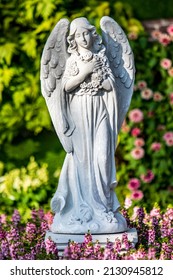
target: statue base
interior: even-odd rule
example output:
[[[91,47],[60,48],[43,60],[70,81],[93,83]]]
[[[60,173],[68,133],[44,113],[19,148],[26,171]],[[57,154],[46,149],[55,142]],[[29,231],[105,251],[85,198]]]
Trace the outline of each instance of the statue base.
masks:
[[[70,234],[54,233],[50,231],[47,231],[46,234],[45,239],[51,238],[56,244],[59,252],[60,257],[61,256],[63,256],[63,252],[66,247],[68,246],[68,242],[70,241],[74,241],[78,243],[80,243],[84,242],[84,234]],[[103,247],[105,247],[108,239],[110,242],[114,242],[117,237],[121,242],[124,231],[121,233],[100,234],[92,234],[93,243],[94,243],[99,240],[99,244]],[[137,232],[135,228],[131,228],[126,231],[128,238],[129,241],[133,243],[134,247],[138,241],[138,236]]]

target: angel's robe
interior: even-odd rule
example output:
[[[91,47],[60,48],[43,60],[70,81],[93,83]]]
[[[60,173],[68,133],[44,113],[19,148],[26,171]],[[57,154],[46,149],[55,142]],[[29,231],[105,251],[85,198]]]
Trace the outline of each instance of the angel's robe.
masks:
[[[124,228],[125,220],[118,212],[119,204],[114,189],[116,185],[116,175],[114,155],[117,137],[117,102],[115,86],[115,82],[106,57],[102,51],[94,56],[102,62],[102,68],[92,76],[88,78],[79,86],[71,92],[65,92],[65,83],[80,71],[78,64],[81,57],[73,53],[68,59],[62,82],[61,99],[61,107],[64,124],[64,134],[67,142],[72,149],[70,153],[67,153],[62,169],[57,190],[52,200],[52,208],[56,213],[52,227],[52,231],[57,232],[84,233],[88,231],[103,233],[109,231],[121,231],[121,228],[117,229],[118,226],[117,219],[121,220],[121,224]],[[109,81],[111,90],[107,91],[102,87],[102,83],[106,78]],[[118,213],[116,217],[115,212]]]

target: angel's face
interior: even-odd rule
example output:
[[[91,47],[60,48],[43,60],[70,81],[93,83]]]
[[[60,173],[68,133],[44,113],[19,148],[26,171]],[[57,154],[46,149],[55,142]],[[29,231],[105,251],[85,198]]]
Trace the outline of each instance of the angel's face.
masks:
[[[92,45],[92,36],[89,30],[83,27],[78,27],[75,33],[75,40],[77,44],[78,47],[83,47],[81,48],[89,49]]]

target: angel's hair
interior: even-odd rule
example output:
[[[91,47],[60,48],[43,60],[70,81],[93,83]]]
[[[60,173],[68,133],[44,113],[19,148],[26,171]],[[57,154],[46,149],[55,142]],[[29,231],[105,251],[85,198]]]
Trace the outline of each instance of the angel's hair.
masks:
[[[71,53],[75,53],[79,55],[77,49],[77,45],[75,39],[75,34],[77,30],[78,27],[82,27],[85,28],[90,31],[93,39],[93,49],[97,51],[101,50],[102,48],[102,41],[101,37],[97,34],[96,29],[93,25],[90,24],[86,18],[82,17],[74,19],[72,22],[71,22],[69,35],[67,38],[68,44],[69,42],[68,52]]]

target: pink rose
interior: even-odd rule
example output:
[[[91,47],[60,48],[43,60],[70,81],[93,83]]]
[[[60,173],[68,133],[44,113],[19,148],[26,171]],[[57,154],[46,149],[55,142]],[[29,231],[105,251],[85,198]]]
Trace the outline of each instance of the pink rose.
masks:
[[[161,148],[161,143],[157,142],[153,142],[151,145],[151,150],[155,151],[159,151]]]
[[[153,91],[151,89],[147,88],[141,91],[141,97],[146,100],[147,100],[151,99],[153,95]]]
[[[138,160],[136,159],[140,159],[144,157],[145,152],[143,148],[139,147],[135,147],[131,152],[131,156],[135,159]]]
[[[131,135],[135,137],[138,137],[136,136],[140,135],[141,131],[139,128],[136,127],[131,130]]]
[[[147,83],[144,81],[138,81],[137,85],[140,90],[142,90],[146,88],[147,87]]]
[[[173,67],[169,69],[168,72],[169,76],[173,77]]]
[[[132,122],[137,123],[141,122],[143,119],[143,112],[139,109],[134,109],[130,111],[129,114],[129,118]]]
[[[160,61],[160,65],[163,69],[167,69],[166,70],[171,68],[172,64],[172,61],[170,59],[166,58],[165,58]]]
[[[166,140],[166,145],[169,146],[173,146],[173,139],[170,139]]]
[[[171,132],[167,132],[163,135],[163,139],[166,141],[170,139],[173,139],[173,132],[169,131]]]
[[[169,96],[170,104],[173,105],[173,93],[170,93]]]
[[[168,34],[162,33],[163,34],[160,34],[159,38],[159,42],[164,46],[168,46],[166,45],[170,44],[171,40],[170,36]]]
[[[134,32],[130,32],[129,34],[128,32],[128,38],[131,40],[136,40],[138,38],[138,34]]]
[[[146,174],[143,174],[140,176],[142,181],[146,183],[150,183],[154,178],[155,176],[151,170],[148,170]]]
[[[157,126],[157,130],[160,131],[165,130],[165,126],[160,124]]]
[[[161,94],[162,93],[156,92],[155,92],[153,96],[154,101],[155,101],[157,102],[162,101],[163,97]]]
[[[151,33],[151,35],[153,39],[157,39],[157,41],[160,37],[162,33],[158,30],[153,30]]]
[[[140,147],[145,145],[145,142],[143,138],[136,138],[134,144],[135,146]]]
[[[173,24],[171,24],[171,25],[167,27],[167,31],[170,36],[173,36]]]
[[[122,126],[121,130],[125,133],[128,133],[130,131],[130,127],[127,125],[126,120],[124,120]]]
[[[140,180],[136,178],[133,178],[129,180],[128,184],[128,188],[133,191],[138,189],[140,186]]]
[[[151,118],[154,116],[154,112],[152,111],[148,111],[147,116]]]
[[[143,197],[144,196],[142,191],[140,190],[136,190],[132,192],[131,197],[132,200],[141,200]]]

